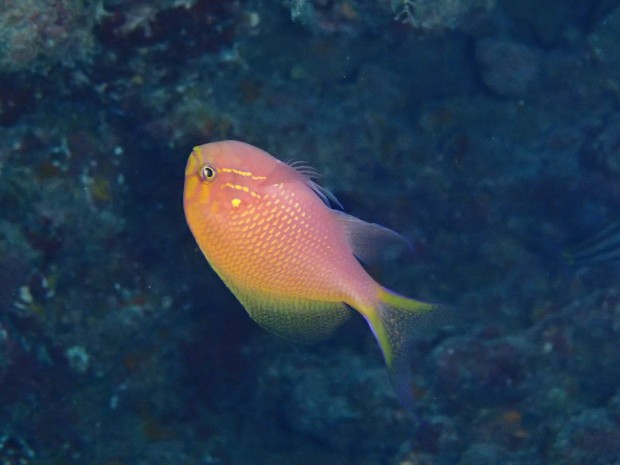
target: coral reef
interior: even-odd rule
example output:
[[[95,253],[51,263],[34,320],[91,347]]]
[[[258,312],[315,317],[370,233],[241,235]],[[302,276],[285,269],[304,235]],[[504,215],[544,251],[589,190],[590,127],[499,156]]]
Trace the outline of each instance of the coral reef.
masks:
[[[93,26],[96,18],[94,2],[82,2],[62,0],[1,0],[0,6],[0,69],[4,72],[29,71],[46,72],[57,65],[74,66],[92,58],[96,44],[93,35]]]

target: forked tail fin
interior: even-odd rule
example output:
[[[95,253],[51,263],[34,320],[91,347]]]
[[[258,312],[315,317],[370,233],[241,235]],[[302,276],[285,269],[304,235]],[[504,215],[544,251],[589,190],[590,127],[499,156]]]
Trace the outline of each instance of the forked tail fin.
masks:
[[[392,384],[402,404],[409,410],[413,410],[414,400],[412,387],[413,371],[411,364],[411,345],[417,336],[431,329],[444,320],[446,307],[422,302],[399,295],[382,287],[379,293],[380,303],[372,314],[367,319],[380,346],[387,366]]]

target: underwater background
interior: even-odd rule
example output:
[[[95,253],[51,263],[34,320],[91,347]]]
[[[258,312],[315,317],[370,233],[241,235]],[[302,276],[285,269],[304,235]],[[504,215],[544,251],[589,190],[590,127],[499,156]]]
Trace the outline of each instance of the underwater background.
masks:
[[[617,252],[620,247],[620,11],[617,0],[0,0],[0,464],[216,465],[488,465],[620,465],[620,297]],[[182,208],[183,172],[192,146],[221,139],[238,139],[257,145],[283,160],[303,160],[322,173],[321,184],[332,191],[350,214],[398,230],[414,244],[413,256],[388,253],[371,272],[380,282],[407,295],[453,306],[455,321],[421,333],[414,346],[416,410],[407,413],[394,396],[378,347],[361,318],[353,318],[330,339],[315,345],[296,345],[272,335],[255,324],[206,263],[186,225]]]

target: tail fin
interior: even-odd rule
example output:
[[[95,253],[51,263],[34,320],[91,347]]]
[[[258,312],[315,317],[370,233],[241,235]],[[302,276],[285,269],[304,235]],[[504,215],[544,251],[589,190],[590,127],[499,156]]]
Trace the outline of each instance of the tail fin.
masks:
[[[422,302],[399,295],[382,287],[379,293],[380,304],[367,319],[380,346],[387,366],[392,384],[402,404],[409,410],[413,410],[414,402],[412,387],[413,373],[410,354],[411,346],[416,334],[420,334],[430,329],[440,321],[446,307]]]

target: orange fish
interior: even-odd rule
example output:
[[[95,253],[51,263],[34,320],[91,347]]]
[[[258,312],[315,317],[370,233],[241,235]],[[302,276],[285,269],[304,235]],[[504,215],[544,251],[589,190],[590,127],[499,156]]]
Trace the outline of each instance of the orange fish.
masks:
[[[254,320],[277,335],[297,342],[313,342],[327,337],[349,316],[351,307],[365,318],[380,346],[395,389],[404,405],[411,408],[413,404],[411,384],[412,369],[407,350],[420,319],[437,306],[401,296],[381,286],[364,269],[358,260],[367,261],[388,241],[403,240],[402,236],[380,225],[368,223],[330,207],[328,199],[335,199],[311,179],[316,172],[307,166],[283,163],[259,148],[237,141],[221,141],[195,147],[190,155],[185,172],[184,209],[188,225],[206,259]]]

